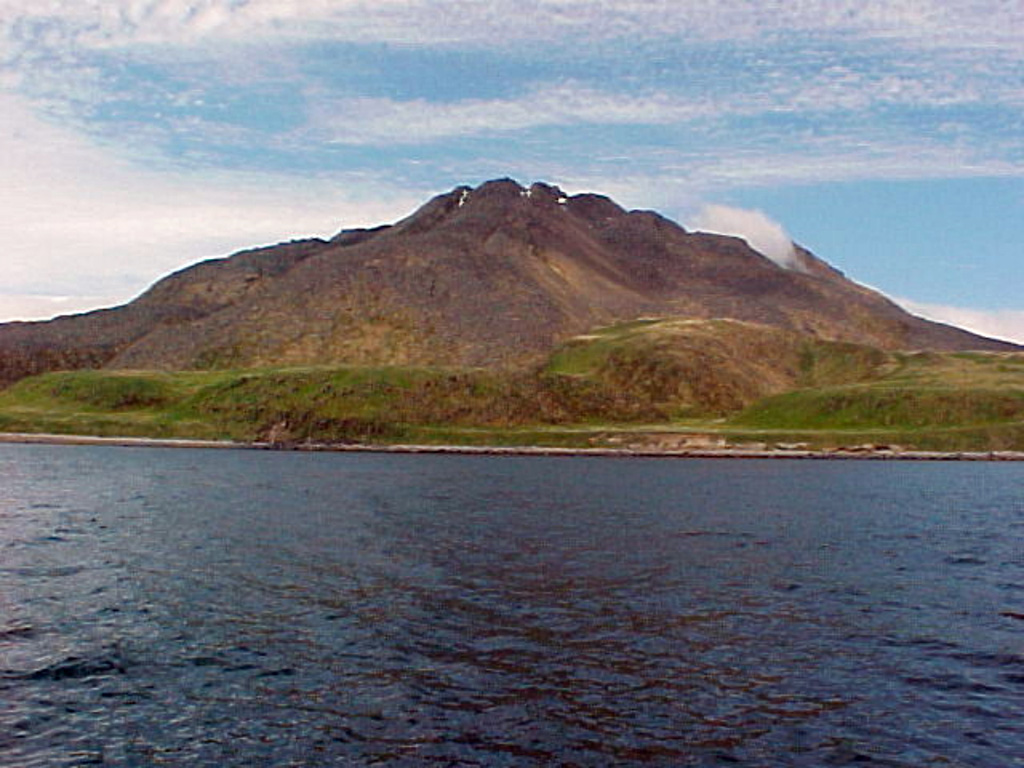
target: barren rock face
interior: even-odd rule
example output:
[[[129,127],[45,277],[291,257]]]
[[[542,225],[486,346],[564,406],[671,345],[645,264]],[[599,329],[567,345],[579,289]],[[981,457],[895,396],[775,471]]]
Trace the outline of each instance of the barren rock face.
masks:
[[[0,384],[46,370],[77,367],[192,368],[343,363],[515,366],[543,357],[556,343],[598,325],[648,316],[739,319],[823,337],[891,349],[1008,350],[1017,347],[911,316],[880,295],[854,283],[807,251],[797,248],[799,270],[782,268],[737,238],[690,232],[653,212],[626,211],[604,196],[589,194],[568,196],[556,187],[538,183],[526,188],[507,178],[439,195],[403,221],[377,229],[344,231],[330,241],[310,240],[260,249],[194,265],[159,281],[139,299],[122,307],[47,322],[0,324]]]

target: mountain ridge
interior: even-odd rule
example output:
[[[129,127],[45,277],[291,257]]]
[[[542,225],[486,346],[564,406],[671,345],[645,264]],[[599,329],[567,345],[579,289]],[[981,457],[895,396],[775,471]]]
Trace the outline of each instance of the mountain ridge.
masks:
[[[539,182],[525,187],[508,178],[438,194],[403,220],[376,228],[343,230],[328,240],[315,238],[248,250],[188,266],[156,282],[138,298],[123,306],[44,322],[0,324],[0,385],[47,370],[104,367],[116,368],[193,369],[318,364],[458,365],[497,368],[528,365],[542,359],[557,344],[595,327],[646,317],[727,318],[767,325],[824,339],[897,349],[1013,351],[1020,347],[912,316],[882,295],[847,279],[840,271],[796,245],[796,269],[783,268],[739,238],[689,231],[654,211],[627,211],[607,197],[591,193],[567,195],[557,187]]]

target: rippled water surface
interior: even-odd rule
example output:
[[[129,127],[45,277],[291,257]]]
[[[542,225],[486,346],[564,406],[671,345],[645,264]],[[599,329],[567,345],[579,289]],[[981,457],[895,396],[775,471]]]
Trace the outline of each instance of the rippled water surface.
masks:
[[[105,765],[485,765],[1011,766],[1024,764],[1024,464],[751,461],[312,454],[0,445],[0,764],[20,766]]]

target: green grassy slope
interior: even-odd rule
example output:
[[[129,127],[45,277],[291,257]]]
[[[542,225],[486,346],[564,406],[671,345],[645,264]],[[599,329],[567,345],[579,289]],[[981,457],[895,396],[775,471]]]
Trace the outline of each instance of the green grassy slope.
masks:
[[[597,382],[535,372],[504,374],[481,370],[353,367],[169,373],[93,371],[53,373],[25,379],[0,394],[0,431],[47,432],[77,434],[294,441],[308,439],[329,441],[406,439],[415,434],[434,434],[434,441],[443,441],[452,428],[495,434],[509,428],[593,421],[658,421],[664,416],[644,402],[614,392]]]
[[[599,444],[670,445],[672,433],[719,435],[731,442],[801,442],[819,446],[883,443],[938,450],[1024,449],[1024,355],[984,353],[892,353],[857,345],[821,341],[785,331],[740,322],[667,319],[634,322],[600,329],[562,345],[542,368],[515,371],[398,367],[306,368],[187,372],[82,371],[46,374],[23,380],[0,393],[0,431],[248,440],[402,442],[488,444],[587,445]]]
[[[99,371],[81,371],[48,373],[22,380],[0,393],[0,430],[98,435],[214,438],[229,437],[218,425],[203,418],[201,414],[185,405],[196,394],[220,380],[227,378],[229,374]]]
[[[894,354],[888,370],[876,378],[852,384],[799,389],[763,399],[730,420],[735,428],[751,428],[764,432],[784,431],[811,432],[820,435],[858,434],[872,442],[890,442],[937,450],[979,450],[1020,449],[1024,444],[1024,355],[986,353]]]

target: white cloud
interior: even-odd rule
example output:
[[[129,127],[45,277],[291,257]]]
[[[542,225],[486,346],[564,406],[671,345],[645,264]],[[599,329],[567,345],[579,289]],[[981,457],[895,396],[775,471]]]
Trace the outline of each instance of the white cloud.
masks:
[[[594,81],[540,82],[516,97],[437,100],[380,96],[354,98],[296,80],[295,91],[307,93],[311,121],[305,132],[273,137],[294,146],[318,146],[324,140],[352,146],[412,146],[483,134],[519,139],[529,129],[588,125],[665,127],[675,133],[664,142],[686,147],[704,139],[720,157],[723,183],[743,182],[741,157],[737,174],[728,174],[728,161],[757,141],[797,157],[788,179],[782,162],[768,183],[805,182],[800,166],[823,172],[829,159],[811,156],[832,139],[831,179],[857,178],[861,168],[881,168],[881,162],[849,163],[850,155],[904,144],[901,178],[974,175],[1002,162],[1019,172],[1023,150],[1012,114],[981,124],[983,113],[1024,107],[1024,91],[1013,67],[1024,66],[1024,45],[1002,46],[1008,35],[1021,44],[1024,6],[981,0],[952,4],[936,0],[814,0],[804,3],[721,3],[710,0],[626,0],[614,3],[589,0],[531,0],[527,8],[508,0],[477,4],[447,0],[247,0],[0,0],[0,19],[7,18],[8,77],[62,119],[83,121],[104,101],[118,97],[148,113],[159,111],[141,94],[115,94],[83,52],[99,48],[146,57],[173,77],[153,87],[176,111],[182,108],[179,75],[194,86],[211,78],[222,83],[232,70],[250,86],[268,78],[265,60],[299,70],[302,56],[288,47],[308,40],[414,42],[420,45],[480,44],[492,49],[558,37],[566,51],[589,37],[661,36],[673,41],[670,50],[686,50],[678,35],[701,40],[731,39],[718,56],[697,56],[672,63],[685,75],[658,87]],[[224,139],[225,123],[183,110],[176,118],[140,116],[132,142],[170,142],[183,134],[196,141]],[[948,109],[958,105],[979,107],[959,131],[937,130],[922,116],[885,114],[894,108]],[[206,61],[185,73],[171,65],[190,56]],[[915,155],[920,143],[936,148],[924,164]],[[548,56],[532,46],[525,57],[544,62]],[[639,73],[646,68],[642,44],[635,48]],[[925,43],[943,49],[922,54],[912,46]],[[268,141],[268,135],[255,130],[245,141]],[[889,165],[899,163],[899,152],[890,152]],[[762,39],[774,30],[785,36]]]
[[[718,0],[567,0],[493,0],[483,3],[449,0],[157,0],[0,0],[0,17],[65,21],[81,42],[94,46],[193,41],[198,35],[231,38],[275,37],[428,43],[460,42],[487,45],[561,37],[650,39],[687,37],[699,40],[751,40],[770,35],[790,35],[828,30],[861,37],[909,41],[928,46],[947,45],[1001,46],[1008,50],[1019,47],[1024,11],[1018,3],[995,0],[819,0],[722,3]]]
[[[308,132],[315,137],[340,144],[365,145],[425,144],[455,138],[487,134],[507,134],[556,125],[570,130],[579,125],[628,126],[665,126],[694,132],[697,137],[743,145],[744,136],[726,136],[722,126],[734,118],[759,118],[774,122],[759,126],[756,137],[763,144],[769,135],[775,148],[798,146],[803,160],[823,151],[842,157],[851,153],[883,155],[896,141],[908,144],[889,154],[908,168],[929,168],[933,163],[922,166],[920,156],[931,152],[945,169],[968,168],[964,156],[983,148],[994,152],[990,136],[981,148],[973,148],[962,130],[923,134],[905,128],[896,131],[884,122],[872,125],[850,120],[849,116],[869,113],[872,109],[897,105],[916,108],[946,107],[984,102],[975,88],[958,86],[937,75],[929,81],[891,74],[867,76],[832,68],[805,82],[782,79],[750,91],[725,85],[708,92],[696,93],[649,89],[626,92],[606,90],[576,81],[538,84],[515,98],[438,101],[373,97],[316,100],[310,110]],[[985,97],[1005,105],[1024,100],[1024,88],[1010,84]],[[816,124],[807,135],[795,134],[789,124],[778,124],[779,115],[802,116]]]
[[[913,314],[966,329],[982,335],[1024,344],[1024,310],[1009,309],[993,310],[926,303],[903,298],[893,298],[896,302]]]
[[[83,309],[94,299],[101,302],[128,300],[165,273],[203,258],[224,255],[236,249],[299,237],[332,235],[344,227],[374,225],[405,215],[424,199],[420,189],[397,190],[360,175],[318,179],[233,173],[162,173],[141,169],[117,157],[110,149],[96,146],[69,131],[39,120],[16,98],[0,95],[0,154],[5,158],[0,189],[0,241],[4,244],[0,277],[0,320],[20,318],[49,306]]]
[[[742,237],[755,250],[769,258],[781,266],[796,270],[800,266],[792,240],[783,227],[761,211],[736,208],[717,204],[707,204],[697,214],[690,223],[693,228],[699,231]]]
[[[658,92],[640,96],[611,93],[573,83],[542,86],[517,99],[478,100],[474,99],[451,102],[432,102],[422,99],[400,101],[384,98],[347,99],[318,105],[311,120],[311,130],[335,143],[368,145],[403,143],[416,144],[451,138],[498,132],[506,133],[545,126],[571,126],[584,123],[610,125],[655,125],[684,122],[695,118],[710,116],[726,108],[707,103],[695,103]]]
[[[915,142],[910,137],[873,135],[859,139],[855,136],[807,137],[804,146],[795,146],[779,135],[777,146],[742,147],[711,157],[682,158],[677,168],[688,175],[694,183],[705,189],[716,189],[748,186],[775,186],[842,181],[932,179],[1019,176],[1024,172],[1024,164],[999,152],[997,147],[949,146],[938,141],[923,139]]]

